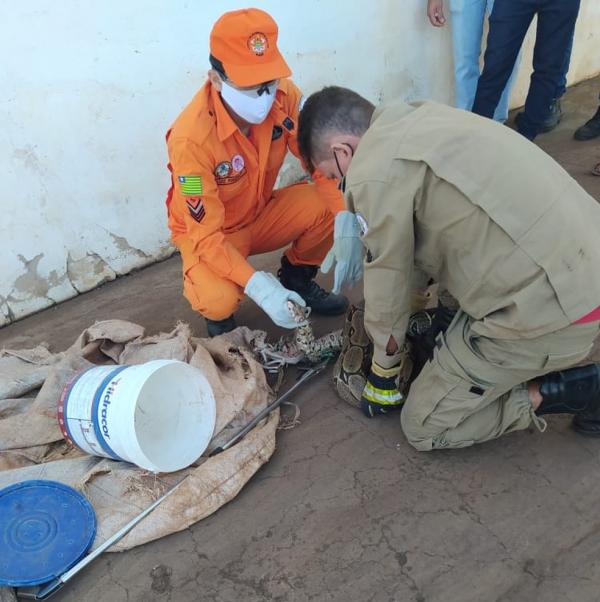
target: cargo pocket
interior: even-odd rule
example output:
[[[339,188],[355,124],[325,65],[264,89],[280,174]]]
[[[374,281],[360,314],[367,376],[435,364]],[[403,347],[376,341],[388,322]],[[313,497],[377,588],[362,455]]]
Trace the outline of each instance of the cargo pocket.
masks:
[[[458,375],[447,372],[435,361],[427,364],[419,376],[411,385],[408,398],[403,409],[403,417],[414,429],[425,429],[430,436],[450,428],[454,428],[464,420],[464,418],[476,411],[484,402],[482,397],[490,392],[481,385],[475,384]]]
[[[412,383],[407,400],[403,409],[403,417],[410,417],[410,422],[416,426],[422,427],[430,416],[435,413],[441,403],[459,384],[459,380],[457,376],[455,381],[442,374],[441,375],[439,365],[435,371],[426,369],[431,366],[428,364],[416,380]]]
[[[547,373],[567,369],[581,363],[590,356],[593,346],[591,343],[588,347],[583,350],[561,354],[550,354],[546,356],[546,360],[544,364],[544,372]],[[594,363],[591,359],[589,363]]]

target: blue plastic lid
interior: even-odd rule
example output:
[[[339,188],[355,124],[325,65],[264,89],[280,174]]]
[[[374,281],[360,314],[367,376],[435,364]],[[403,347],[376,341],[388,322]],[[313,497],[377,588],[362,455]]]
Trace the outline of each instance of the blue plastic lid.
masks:
[[[84,496],[72,488],[58,482],[46,480],[30,480],[12,485],[0,491],[0,584],[15,587],[37,585],[46,583],[61,575],[79,561],[91,547],[96,533],[96,516],[93,508]]]

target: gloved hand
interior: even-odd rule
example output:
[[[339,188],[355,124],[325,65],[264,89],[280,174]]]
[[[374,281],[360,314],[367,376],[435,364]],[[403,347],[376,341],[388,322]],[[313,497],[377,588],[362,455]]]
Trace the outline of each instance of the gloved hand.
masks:
[[[400,365],[386,370],[373,361],[369,375],[361,397],[361,408],[364,414],[368,417],[373,417],[380,414],[385,414],[391,411],[400,409],[404,401],[403,397],[397,387],[396,380],[400,372]]]
[[[321,269],[322,273],[328,273],[335,264],[333,293],[339,294],[343,284],[347,283],[351,286],[362,279],[363,269],[362,255],[363,247],[360,237],[360,228],[355,214],[349,211],[341,211],[336,215],[334,229],[334,241],[333,246],[322,262]]]
[[[256,271],[249,280],[245,288],[245,294],[255,301],[269,316],[275,324],[285,328],[292,329],[307,323],[306,321],[299,323],[295,321],[288,308],[288,302],[291,301],[305,308],[306,303],[298,293],[286,289],[273,274],[260,271]]]

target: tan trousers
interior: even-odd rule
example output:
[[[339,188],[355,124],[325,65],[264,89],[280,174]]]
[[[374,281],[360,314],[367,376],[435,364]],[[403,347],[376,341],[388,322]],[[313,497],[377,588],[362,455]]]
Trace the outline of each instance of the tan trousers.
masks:
[[[504,340],[481,337],[471,330],[472,318],[459,310],[445,334],[439,337],[433,359],[427,363],[412,385],[401,415],[402,428],[408,440],[417,450],[424,451],[435,449],[464,447],[496,438],[505,433],[527,428],[534,419],[539,425],[542,421],[533,414],[525,383],[547,373],[571,367],[591,357],[593,342],[600,331],[600,323],[572,325],[558,331],[532,339]]]

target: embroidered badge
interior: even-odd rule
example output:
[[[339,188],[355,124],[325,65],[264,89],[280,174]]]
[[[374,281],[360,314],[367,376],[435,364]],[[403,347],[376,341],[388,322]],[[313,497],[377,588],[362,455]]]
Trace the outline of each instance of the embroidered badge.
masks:
[[[243,170],[245,166],[245,162],[243,157],[239,154],[237,154],[232,158],[231,165],[232,167],[234,172],[238,173],[242,171]]]
[[[265,34],[260,32],[254,32],[248,39],[248,47],[254,54],[258,56],[262,56],[268,48],[268,42],[267,38]]]
[[[214,173],[217,178],[225,178],[230,175],[231,169],[232,167],[230,162],[225,161],[219,163],[216,167]]]
[[[359,213],[355,213],[356,217],[361,233],[362,236],[366,235],[368,231],[368,224],[365,218]]]
[[[246,174],[245,161],[241,155],[235,155],[231,162],[225,161],[218,163],[214,171],[215,179],[217,185],[230,185],[237,182]]]
[[[182,194],[187,195],[198,195],[202,194],[203,189],[201,176],[178,176],[178,180]]]
[[[191,198],[186,200],[186,203],[191,216],[196,222],[200,223],[205,216],[205,209],[203,203],[201,199],[196,197],[197,198]]]
[[[272,136],[272,141],[277,140],[282,137],[283,130],[281,126],[276,125],[273,127]]]
[[[286,117],[283,121],[283,125],[290,131],[294,129],[294,123],[292,119],[288,117]]]

